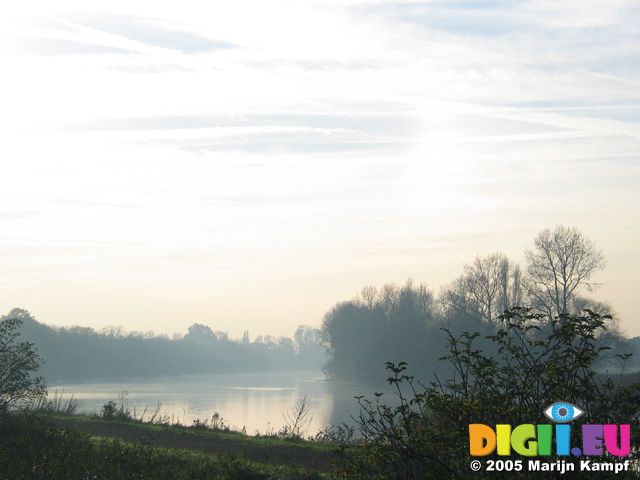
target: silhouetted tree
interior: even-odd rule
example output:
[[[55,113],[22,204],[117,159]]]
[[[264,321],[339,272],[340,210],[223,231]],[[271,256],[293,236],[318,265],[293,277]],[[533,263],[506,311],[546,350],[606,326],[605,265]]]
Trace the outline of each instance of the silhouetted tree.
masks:
[[[388,284],[379,290],[372,287],[365,288],[360,296],[354,300],[337,304],[325,316],[323,321],[322,338],[329,355],[326,371],[331,377],[345,380],[374,381],[383,372],[384,362],[388,359],[412,361],[420,372],[428,372],[442,351],[442,336],[438,330],[440,321],[436,313],[433,293],[424,285],[415,285],[410,281],[402,286]]]
[[[502,312],[514,306],[520,305],[523,300],[522,278],[519,266],[510,261],[504,254],[496,253],[483,257],[477,256],[472,263],[464,265],[464,272],[443,294],[441,300],[445,308],[455,313],[479,317],[489,322],[494,322]]]
[[[559,225],[554,230],[546,229],[540,232],[534,242],[534,247],[526,252],[528,281],[528,291],[537,308],[544,309],[550,318],[556,315],[562,315],[576,310],[572,303],[581,289],[591,290],[597,285],[590,281],[593,273],[605,267],[605,260],[602,254],[589,239],[583,236],[576,228]]]
[[[45,394],[43,379],[35,375],[41,363],[32,343],[24,341],[18,341],[20,330],[24,317],[30,315],[25,310],[15,309],[0,319],[0,412],[23,402],[32,400]]]

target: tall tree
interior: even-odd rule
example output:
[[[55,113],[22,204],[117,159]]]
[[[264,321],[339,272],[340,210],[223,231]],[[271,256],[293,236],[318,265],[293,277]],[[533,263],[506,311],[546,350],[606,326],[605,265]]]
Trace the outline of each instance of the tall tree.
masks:
[[[483,257],[477,256],[471,264],[465,264],[463,273],[444,293],[442,299],[446,309],[472,316],[479,317],[489,322],[495,321],[500,314],[508,309],[521,304],[522,298],[522,278],[519,266],[510,261],[504,254],[496,253]]]
[[[572,305],[581,289],[591,290],[598,285],[590,281],[592,276],[595,272],[604,268],[605,260],[601,251],[596,248],[592,241],[587,238],[575,228],[558,225],[554,230],[546,229],[540,232],[534,242],[534,247],[526,252],[528,281],[528,292],[538,308],[542,308],[551,316],[568,314],[574,306]]]

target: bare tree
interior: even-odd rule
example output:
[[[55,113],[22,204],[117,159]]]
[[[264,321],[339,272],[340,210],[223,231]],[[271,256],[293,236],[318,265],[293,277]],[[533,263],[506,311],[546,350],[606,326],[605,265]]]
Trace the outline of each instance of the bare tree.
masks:
[[[313,419],[308,401],[306,394],[302,399],[297,402],[287,411],[283,413],[283,417],[286,421],[286,425],[282,427],[278,434],[281,437],[289,439],[301,439],[303,438]]]
[[[534,248],[526,252],[528,280],[528,292],[539,308],[545,308],[549,316],[566,315],[572,307],[572,302],[576,299],[581,287],[590,291],[598,285],[590,281],[593,273],[604,268],[605,262],[603,255],[588,238],[584,237],[576,228],[558,225],[553,231],[546,229],[540,232],[534,242]]]
[[[446,307],[467,313],[477,315],[488,321],[492,322],[505,310],[521,304],[522,298],[522,279],[520,268],[501,253],[496,253],[483,257],[477,256],[472,263],[464,265],[464,273],[448,288],[443,297]]]
[[[359,301],[365,306],[371,310],[375,307],[379,294],[377,288],[374,286],[367,286],[362,289],[360,294]]]

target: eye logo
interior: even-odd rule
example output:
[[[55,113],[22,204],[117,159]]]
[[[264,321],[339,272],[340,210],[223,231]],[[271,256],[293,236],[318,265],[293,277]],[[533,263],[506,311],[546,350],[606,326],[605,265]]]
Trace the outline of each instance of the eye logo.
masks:
[[[584,414],[584,411],[572,404],[567,402],[556,402],[547,407],[544,413],[551,421],[558,423],[567,423],[572,421]]]

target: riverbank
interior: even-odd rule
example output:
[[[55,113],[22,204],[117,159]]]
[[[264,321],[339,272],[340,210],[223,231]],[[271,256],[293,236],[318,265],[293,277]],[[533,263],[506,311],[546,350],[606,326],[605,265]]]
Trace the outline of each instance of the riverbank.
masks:
[[[145,442],[151,445],[165,448],[184,449],[206,453],[232,455],[238,456],[260,463],[290,466],[325,471],[329,470],[335,447],[330,444],[300,440],[290,440],[269,436],[252,436],[237,432],[216,431],[211,429],[111,420],[104,420],[96,417],[77,415],[75,416],[47,416],[47,420],[59,428],[78,431],[94,437],[117,438],[131,442]]]
[[[210,429],[146,423],[79,415],[33,414],[11,414],[2,419],[3,440],[0,450],[0,472],[4,473],[3,478],[65,479],[84,478],[133,478],[136,474],[142,478],[234,479],[301,478],[313,479],[329,478],[337,446],[326,442],[284,439],[271,436],[252,436],[237,432],[217,431]],[[15,456],[13,450],[22,454]]]

